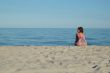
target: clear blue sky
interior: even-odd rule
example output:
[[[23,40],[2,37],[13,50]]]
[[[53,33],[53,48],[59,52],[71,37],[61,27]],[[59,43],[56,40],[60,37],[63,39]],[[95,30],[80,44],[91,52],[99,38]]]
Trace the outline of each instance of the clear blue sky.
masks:
[[[15,28],[33,28],[45,28],[43,27],[50,28],[58,28],[62,27],[63,28],[67,28],[71,27],[72,28],[76,28],[77,26],[81,26],[89,28],[110,28],[110,0],[0,0],[0,27]]]

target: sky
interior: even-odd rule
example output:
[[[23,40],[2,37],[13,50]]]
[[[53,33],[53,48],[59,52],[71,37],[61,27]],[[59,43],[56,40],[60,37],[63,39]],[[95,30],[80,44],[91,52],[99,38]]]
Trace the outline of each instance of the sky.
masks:
[[[0,28],[75,28],[79,26],[81,26],[87,28],[110,28],[110,0],[0,0]]]

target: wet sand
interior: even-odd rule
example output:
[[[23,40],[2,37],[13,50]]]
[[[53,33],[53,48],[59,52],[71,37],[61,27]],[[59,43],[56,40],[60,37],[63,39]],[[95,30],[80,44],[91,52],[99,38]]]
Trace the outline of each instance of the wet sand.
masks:
[[[91,46],[83,47],[65,46],[1,46],[0,49],[0,73],[110,73],[110,46]]]

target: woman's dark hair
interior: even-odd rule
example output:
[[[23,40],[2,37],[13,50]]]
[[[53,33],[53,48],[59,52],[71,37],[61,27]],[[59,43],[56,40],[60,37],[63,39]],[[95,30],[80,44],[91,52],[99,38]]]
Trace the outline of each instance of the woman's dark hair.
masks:
[[[81,33],[85,32],[83,30],[83,27],[78,27],[78,29]]]

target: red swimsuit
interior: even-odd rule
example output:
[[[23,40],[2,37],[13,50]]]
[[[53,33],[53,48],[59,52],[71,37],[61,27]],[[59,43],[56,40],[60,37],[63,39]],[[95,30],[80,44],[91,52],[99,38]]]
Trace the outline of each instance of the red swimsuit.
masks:
[[[77,33],[78,37],[79,41],[78,39],[77,46],[83,46],[87,45],[87,43],[85,39],[85,35],[82,33]]]

